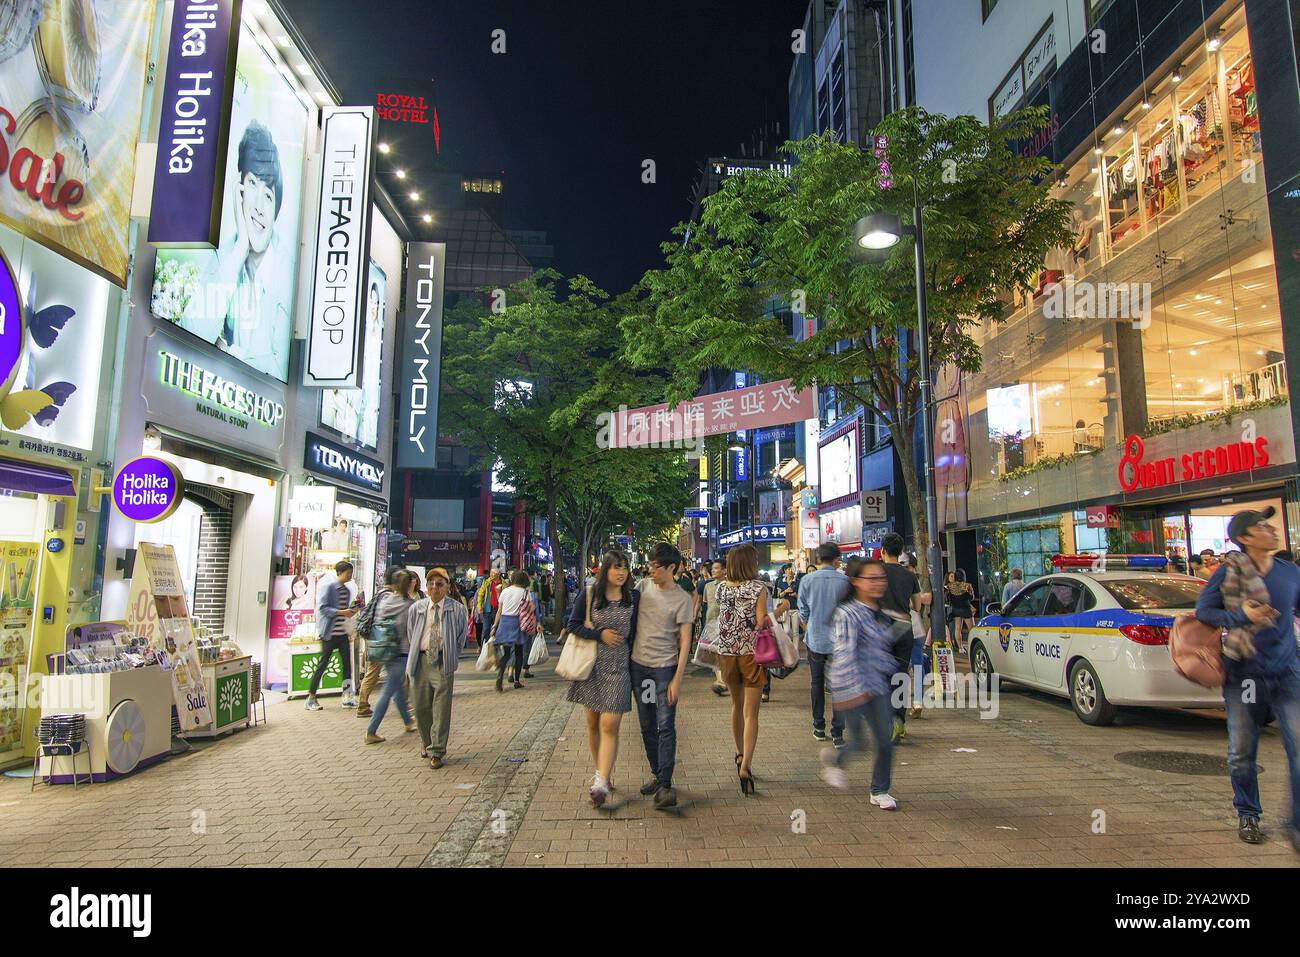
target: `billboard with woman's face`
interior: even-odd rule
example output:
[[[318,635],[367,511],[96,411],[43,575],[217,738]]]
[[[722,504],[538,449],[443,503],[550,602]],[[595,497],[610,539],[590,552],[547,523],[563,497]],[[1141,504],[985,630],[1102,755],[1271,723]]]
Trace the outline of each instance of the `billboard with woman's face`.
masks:
[[[252,367],[287,382],[296,281],[303,164],[310,112],[248,30],[241,29],[233,96],[231,128],[223,197],[222,236],[218,250],[158,250],[151,301],[152,314],[182,327]]]
[[[364,348],[362,386],[358,389],[322,389],[321,423],[339,433],[347,440],[353,440],[370,449],[377,449],[380,411],[382,354],[385,329],[386,291],[386,274],[375,261],[370,260],[364,324]]]

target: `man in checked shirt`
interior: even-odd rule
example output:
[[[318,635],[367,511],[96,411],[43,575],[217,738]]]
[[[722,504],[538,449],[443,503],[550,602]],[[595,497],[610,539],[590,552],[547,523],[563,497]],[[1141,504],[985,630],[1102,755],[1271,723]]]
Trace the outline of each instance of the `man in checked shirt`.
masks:
[[[827,748],[821,752],[823,781],[834,787],[846,790],[849,780],[841,765],[844,757],[865,750],[866,725],[870,727],[876,748],[871,781],[871,804],[885,810],[897,810],[898,803],[889,791],[891,781],[893,712],[889,682],[899,666],[891,651],[901,629],[910,627],[910,623],[897,621],[884,612],[880,604],[889,583],[883,562],[855,557],[846,562],[845,572],[853,592],[837,607],[832,617],[833,644],[830,668],[832,707],[844,714],[849,747],[842,750]]]

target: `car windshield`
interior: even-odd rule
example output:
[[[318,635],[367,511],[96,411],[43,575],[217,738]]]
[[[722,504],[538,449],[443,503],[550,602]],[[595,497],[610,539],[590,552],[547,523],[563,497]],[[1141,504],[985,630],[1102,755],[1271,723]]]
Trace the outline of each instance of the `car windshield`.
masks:
[[[1109,580],[1099,582],[1124,609],[1135,610],[1158,608],[1179,609],[1193,609],[1204,582],[1197,580],[1152,577],[1152,578]]]

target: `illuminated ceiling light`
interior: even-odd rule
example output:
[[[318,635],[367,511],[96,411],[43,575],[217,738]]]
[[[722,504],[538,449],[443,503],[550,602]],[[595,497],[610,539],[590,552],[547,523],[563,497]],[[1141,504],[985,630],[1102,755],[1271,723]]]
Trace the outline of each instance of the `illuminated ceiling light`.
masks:
[[[1199,352],[1195,349],[1190,349],[1188,353],[1192,356],[1197,356]]]
[[[380,142],[376,145],[378,149],[381,154],[386,154],[390,153],[391,149],[390,145],[385,142]]]
[[[1216,52],[1222,47],[1224,40],[1223,30],[1216,30],[1216,32],[1211,36],[1207,42],[1207,50],[1210,52]]]
[[[423,223],[429,224],[433,222],[433,215],[426,213],[422,217]]]
[[[1145,99],[1140,104],[1141,108],[1145,111],[1149,111],[1152,107],[1152,103],[1149,99]]]
[[[1256,354],[1261,357],[1265,355],[1265,351],[1263,349],[1259,349]]]
[[[1094,153],[1098,155],[1102,154],[1103,150],[1101,146],[1097,146],[1094,150]]]
[[[403,169],[398,169],[394,171],[395,175],[398,179],[406,179],[406,173]]]
[[[1171,79],[1172,83],[1177,84],[1183,81],[1183,69],[1181,63],[1176,67]]]
[[[1118,123],[1112,130],[1112,134],[1118,136],[1124,134],[1124,127]]]
[[[411,201],[419,201],[420,197],[420,193],[417,191],[412,191],[408,194]]]

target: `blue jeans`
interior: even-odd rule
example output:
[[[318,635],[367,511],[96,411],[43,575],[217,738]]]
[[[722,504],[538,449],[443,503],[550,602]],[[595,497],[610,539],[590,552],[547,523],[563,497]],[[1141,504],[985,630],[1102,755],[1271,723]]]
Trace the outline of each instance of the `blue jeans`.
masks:
[[[384,678],[379,697],[373,709],[373,715],[366,730],[371,734],[376,734],[387,711],[390,699],[395,698],[398,711],[404,723],[408,725],[413,721],[407,704],[403,688],[407,659],[406,655],[399,655],[399,657],[384,664]]]
[[[647,667],[632,661],[631,666],[632,689],[647,759],[660,788],[671,788],[675,762],[676,739],[675,716],[676,706],[668,703],[667,689],[676,672],[676,666]]]
[[[811,693],[813,728],[824,732],[826,723],[825,719],[826,675],[831,655],[815,652],[810,649],[808,653],[811,678]],[[841,738],[844,733],[844,718],[842,712],[832,710],[831,733],[832,738]]]
[[[887,794],[891,785],[893,712],[889,693],[874,695],[867,703],[837,713],[837,717],[844,714],[848,731],[847,746],[834,752],[833,761],[837,766],[850,756],[866,750],[866,738],[868,725],[876,747],[870,789],[872,795]]]
[[[1240,817],[1261,815],[1256,758],[1259,735],[1269,712],[1277,719],[1288,763],[1292,799],[1291,826],[1300,831],[1300,754],[1296,753],[1300,744],[1300,675],[1292,673],[1279,678],[1255,678],[1254,703],[1243,703],[1242,681],[1238,678],[1229,678],[1224,687],[1228,732],[1228,762],[1234,794],[1234,807]]]

